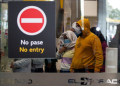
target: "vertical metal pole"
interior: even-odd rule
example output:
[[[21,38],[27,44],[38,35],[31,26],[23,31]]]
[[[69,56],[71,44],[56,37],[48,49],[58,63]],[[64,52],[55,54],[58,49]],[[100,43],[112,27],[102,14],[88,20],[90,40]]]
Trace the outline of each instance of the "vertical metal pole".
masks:
[[[80,0],[81,2],[80,1],[81,6],[80,10],[81,8],[81,14],[82,26],[82,30],[84,30],[84,20],[83,22],[84,18],[84,0]]]
[[[76,18],[78,18],[78,0],[76,0]]]

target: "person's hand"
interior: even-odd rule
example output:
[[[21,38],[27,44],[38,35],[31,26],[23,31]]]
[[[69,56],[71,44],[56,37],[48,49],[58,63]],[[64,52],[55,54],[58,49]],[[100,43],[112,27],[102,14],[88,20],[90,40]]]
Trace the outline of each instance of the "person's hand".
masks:
[[[52,65],[52,63],[48,63],[48,66],[46,66],[50,69]]]
[[[15,66],[14,68],[13,63],[12,61],[10,68],[13,68],[14,70]]]
[[[100,72],[95,70],[94,73],[98,73]]]
[[[13,61],[10,66],[11,69],[13,66]]]
[[[70,71],[70,73],[74,73],[74,69],[73,71]]]
[[[70,30],[74,32],[75,32],[75,31],[72,27]]]
[[[62,52],[66,51],[67,48],[65,46],[63,47],[59,50],[59,53],[64,53]]]

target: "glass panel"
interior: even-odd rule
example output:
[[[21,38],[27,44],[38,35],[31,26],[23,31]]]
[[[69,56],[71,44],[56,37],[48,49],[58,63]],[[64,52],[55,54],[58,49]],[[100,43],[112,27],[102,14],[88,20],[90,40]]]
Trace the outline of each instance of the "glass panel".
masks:
[[[0,2],[0,53],[1,53],[0,60],[0,72],[1,70],[1,58],[4,54],[4,52],[1,52],[1,4]]]
[[[118,0],[115,1],[115,2],[112,0],[106,0],[106,14],[107,12],[106,16],[107,28],[106,26],[107,32],[107,44],[108,44],[110,48],[114,49],[114,48],[118,49],[117,59],[118,67],[118,72],[120,72],[120,53],[119,55],[120,51],[120,46],[119,48],[120,44],[120,30],[119,32],[120,24],[120,10],[119,3],[120,1]],[[114,59],[111,64],[114,63],[115,59]],[[115,55],[114,53],[113,55]]]
[[[117,29],[117,25],[119,25],[120,23],[120,17],[119,13],[120,11],[119,4],[118,4],[114,2],[112,1],[114,0],[106,0],[106,5],[107,11],[106,9],[107,15],[106,13],[107,27],[107,37],[108,45],[110,41],[111,43],[111,40],[115,37]],[[119,0],[116,1],[119,2]]]
[[[107,11],[105,10],[108,13],[103,12],[103,10],[104,9],[97,8],[101,3],[99,2],[98,4],[98,1],[106,1],[104,0],[98,0],[93,1],[87,0],[55,0],[56,2],[56,44],[58,51],[60,48],[60,46],[59,39],[58,39],[63,32],[68,30],[72,28],[73,21],[74,22],[76,22],[81,19],[85,18],[89,19],[90,23],[90,28],[95,27],[98,32],[101,32],[106,40],[108,46],[111,47],[113,46],[111,45],[117,46],[118,49],[118,45],[114,44],[109,44],[112,43],[113,38],[116,38],[116,36],[118,40],[119,37],[118,28],[118,24],[120,24],[119,17],[119,12],[118,14],[119,9],[112,7],[112,2],[108,2],[111,0],[107,0],[107,4],[103,4],[103,6],[106,6],[107,10]],[[3,72],[12,72],[12,69],[10,67],[11,62],[13,62],[13,59],[9,59],[8,56],[8,41],[7,37],[8,31],[7,33],[8,25],[8,7],[7,3],[2,3],[1,10],[1,29],[1,46],[2,52],[5,52],[5,56],[2,56],[1,63],[1,67]],[[59,73],[61,69],[61,59],[54,63],[57,70]],[[105,22],[103,25],[103,20],[106,20]],[[47,67],[48,66],[44,65],[43,68]],[[64,5],[62,9],[62,4]],[[115,43],[119,41],[117,40],[118,41],[114,42]],[[103,18],[105,19],[102,20],[102,18]],[[101,14],[100,14],[101,12],[103,13]],[[100,7],[102,8],[102,6]],[[84,25],[83,23],[82,25]],[[106,27],[104,27],[105,25]],[[83,27],[82,29],[84,29]],[[118,35],[116,34],[118,33]],[[108,17],[105,17],[106,16]],[[84,24],[84,21],[83,22]],[[107,23],[107,26],[106,25]]]
[[[8,4],[6,3],[2,3],[1,6],[1,48],[3,53],[4,51],[5,55],[1,57],[1,71],[4,72],[2,71],[7,72],[11,72],[12,71],[10,67],[10,65],[12,61],[12,59],[9,59],[8,56]]]

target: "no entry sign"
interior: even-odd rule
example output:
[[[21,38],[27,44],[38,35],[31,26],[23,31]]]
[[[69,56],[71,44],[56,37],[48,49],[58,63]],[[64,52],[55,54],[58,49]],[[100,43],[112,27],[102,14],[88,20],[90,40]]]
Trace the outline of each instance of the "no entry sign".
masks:
[[[20,30],[27,35],[36,35],[43,31],[46,25],[47,21],[46,15],[43,10],[38,7],[34,6],[28,6],[24,8],[23,8],[18,15],[17,19],[17,23]]]
[[[56,49],[55,38],[56,38],[55,33],[55,3],[54,1],[52,2],[41,1],[39,2],[34,1],[30,2],[31,1],[25,2],[21,1],[17,1],[15,2],[9,2],[8,5],[9,6],[8,9],[8,33],[9,31],[8,38],[8,42],[9,40],[8,47],[8,57],[11,58],[54,58],[55,56]]]

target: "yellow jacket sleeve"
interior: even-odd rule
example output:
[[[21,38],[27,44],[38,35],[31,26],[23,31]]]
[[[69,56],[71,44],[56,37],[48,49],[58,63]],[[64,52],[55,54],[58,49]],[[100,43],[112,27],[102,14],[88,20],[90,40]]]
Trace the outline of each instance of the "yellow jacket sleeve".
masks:
[[[93,70],[97,71],[101,71],[100,70],[103,64],[103,52],[101,43],[98,37],[94,37],[96,38],[93,38],[91,44],[92,42],[91,46],[92,45],[93,52],[95,57],[95,69]]]
[[[73,71],[74,70],[72,64],[71,62],[70,71]]]

